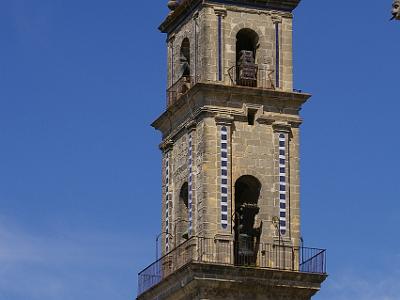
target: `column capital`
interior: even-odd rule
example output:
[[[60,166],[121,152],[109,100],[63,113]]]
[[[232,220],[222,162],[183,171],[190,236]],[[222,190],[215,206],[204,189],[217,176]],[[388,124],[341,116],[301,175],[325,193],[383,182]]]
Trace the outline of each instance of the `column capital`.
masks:
[[[172,150],[174,143],[175,142],[171,139],[168,139],[164,141],[159,145],[159,149],[164,153],[166,153]]]
[[[216,15],[219,16],[225,17],[227,15],[227,11],[226,8],[222,7],[216,7],[214,6],[213,8]]]
[[[275,122],[272,124],[274,131],[274,132],[283,133],[291,133],[291,125],[289,123],[285,122]]]
[[[222,125],[231,126],[234,120],[234,117],[230,115],[226,114],[217,114],[219,115],[215,116],[215,120],[217,125]]]
[[[193,120],[191,120],[185,127],[188,133],[190,133],[196,130],[197,128],[197,123]]]
[[[303,122],[303,120],[301,119],[293,121],[291,121],[289,122],[292,128],[299,128],[300,126]]]
[[[270,116],[266,115],[261,115],[257,117],[256,120],[259,124],[263,124],[270,125],[274,123],[275,121],[275,119]]]
[[[171,44],[173,44],[173,43],[175,40],[175,33],[173,33],[169,35],[167,39],[167,42]]]
[[[272,21],[274,24],[281,23],[282,23],[282,16],[276,14],[272,14],[271,17]]]

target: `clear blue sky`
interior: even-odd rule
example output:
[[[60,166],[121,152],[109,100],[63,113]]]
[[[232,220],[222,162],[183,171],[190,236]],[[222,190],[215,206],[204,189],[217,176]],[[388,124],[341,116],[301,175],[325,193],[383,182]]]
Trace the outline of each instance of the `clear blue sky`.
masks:
[[[154,239],[160,228],[160,155],[158,148],[160,137],[149,125],[161,112],[165,104],[165,38],[156,28],[167,12],[165,0],[78,1],[74,0],[0,0],[0,300],[88,300],[118,300],[133,299],[136,293],[136,273],[155,259]],[[328,248],[328,268],[330,276],[316,300],[399,299],[400,251],[399,226],[400,220],[399,147],[400,22],[389,22],[391,0],[380,1],[342,0],[334,1],[304,0],[296,12],[294,48],[295,54],[295,87],[314,94],[301,113],[305,120],[302,133],[302,201],[303,235],[307,246]]]

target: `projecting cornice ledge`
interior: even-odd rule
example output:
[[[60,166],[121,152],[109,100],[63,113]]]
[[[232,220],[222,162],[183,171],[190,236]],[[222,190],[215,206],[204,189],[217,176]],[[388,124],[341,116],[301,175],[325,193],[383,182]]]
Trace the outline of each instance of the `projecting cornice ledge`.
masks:
[[[238,295],[243,294],[255,296],[265,296],[265,294],[271,295],[271,299],[294,299],[303,300],[310,299],[320,288],[322,282],[326,279],[327,275],[278,270],[251,268],[217,265],[198,263],[189,263],[179,270],[169,276],[149,290],[138,297],[137,300],[150,300],[157,299],[161,300],[178,299],[194,299],[199,297],[206,299],[220,298],[216,294],[224,294],[227,299],[238,299]]]
[[[239,7],[252,8],[262,10],[272,10],[286,12],[291,13],[299,4],[301,0],[183,0],[175,10],[171,12],[159,27],[159,30],[164,33],[168,33],[187,17],[193,13],[200,5],[214,4],[228,6],[235,6]]]
[[[291,131],[291,127],[289,123],[285,122],[274,122],[272,125],[275,132],[279,132],[290,133]]]
[[[159,145],[159,149],[163,152],[167,152],[171,150],[172,150],[174,143],[175,142],[171,139],[168,139],[164,141]]]
[[[234,121],[234,117],[230,115],[224,114],[217,114],[219,115],[215,116],[215,120],[217,125],[225,125],[229,126],[232,125],[233,121]]]

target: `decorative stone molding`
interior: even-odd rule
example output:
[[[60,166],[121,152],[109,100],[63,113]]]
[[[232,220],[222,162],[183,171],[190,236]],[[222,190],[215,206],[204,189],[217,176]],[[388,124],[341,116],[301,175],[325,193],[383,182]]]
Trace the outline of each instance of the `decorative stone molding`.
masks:
[[[251,109],[259,111],[262,110],[263,106],[258,104],[243,103],[245,104],[243,104],[243,108],[246,112],[246,110]]]
[[[272,124],[274,131],[274,132],[291,133],[291,125],[286,122],[276,122]]]
[[[234,121],[234,117],[230,115],[224,114],[217,114],[219,115],[215,116],[215,120],[217,125],[224,125],[228,126],[232,125],[233,121]]]
[[[273,14],[271,16],[272,21],[274,24],[278,23],[282,23],[282,17],[281,15]]]
[[[160,150],[164,152],[165,153],[171,150],[172,150],[174,143],[175,142],[171,139],[170,139],[163,141],[159,146]]]
[[[189,132],[187,133],[189,133],[196,130],[197,126],[197,123],[193,120],[191,121],[185,126],[187,131]]]
[[[223,7],[213,7],[214,9],[215,14],[218,16],[220,16],[225,17],[227,14],[227,9]]]
[[[303,121],[304,120],[301,119],[297,120],[289,121],[290,124],[292,128],[299,128],[300,126],[303,122]]]
[[[260,123],[258,124],[263,124],[270,125],[274,123],[275,121],[275,119],[270,116],[266,115],[261,115],[256,118],[256,122]]]
[[[174,43],[175,39],[175,33],[173,33],[168,36],[168,40],[167,40],[170,45],[172,45]]]
[[[231,234],[228,235],[224,234],[217,234],[214,236],[214,240],[223,241],[234,241],[234,236]]]

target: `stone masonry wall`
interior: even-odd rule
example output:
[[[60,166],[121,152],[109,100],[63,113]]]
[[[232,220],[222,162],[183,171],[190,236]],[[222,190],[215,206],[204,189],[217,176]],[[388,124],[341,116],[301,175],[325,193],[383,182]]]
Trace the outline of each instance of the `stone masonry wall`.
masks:
[[[279,22],[280,30],[279,36],[280,52],[279,70],[280,77],[279,88],[285,91],[293,91],[292,29],[292,14],[265,10],[248,9],[236,6],[220,6],[207,5],[194,13],[168,36],[168,88],[181,77],[180,51],[183,39],[188,38],[190,42],[191,65],[191,75],[202,82],[218,82],[217,74],[218,70],[218,16],[222,16],[222,63],[223,77],[222,82],[229,84],[231,79],[228,70],[236,64],[236,35],[242,29],[247,28],[256,32],[259,38],[256,61],[260,68],[271,70],[276,70],[275,31],[275,24]],[[271,75],[272,80],[275,81],[275,76]]]

